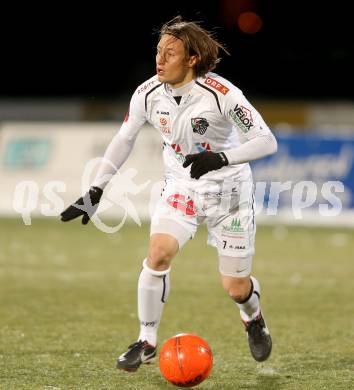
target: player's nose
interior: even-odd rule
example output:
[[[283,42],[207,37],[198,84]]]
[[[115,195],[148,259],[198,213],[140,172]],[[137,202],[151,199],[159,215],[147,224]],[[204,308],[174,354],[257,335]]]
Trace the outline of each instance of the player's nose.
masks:
[[[157,65],[161,65],[165,62],[164,60],[164,56],[159,53],[156,56],[156,61]]]

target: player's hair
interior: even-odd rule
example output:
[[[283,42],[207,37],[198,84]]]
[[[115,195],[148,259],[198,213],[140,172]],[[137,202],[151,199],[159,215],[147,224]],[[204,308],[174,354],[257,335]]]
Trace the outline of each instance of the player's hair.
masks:
[[[197,77],[203,77],[208,72],[214,69],[221,59],[218,57],[220,49],[229,55],[229,53],[225,47],[214,38],[213,34],[200,26],[198,22],[191,22],[183,21],[182,16],[177,16],[162,26],[159,32],[160,38],[161,40],[162,35],[167,34],[171,35],[179,39],[183,42],[186,53],[190,56],[197,55],[198,59],[194,69]]]

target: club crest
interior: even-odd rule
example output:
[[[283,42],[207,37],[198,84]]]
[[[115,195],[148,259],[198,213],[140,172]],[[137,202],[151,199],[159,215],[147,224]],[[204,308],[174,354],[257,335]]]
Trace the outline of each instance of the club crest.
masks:
[[[208,121],[204,118],[199,117],[195,118],[191,118],[191,123],[193,130],[194,133],[199,133],[197,134],[203,135],[206,131],[209,125]]]

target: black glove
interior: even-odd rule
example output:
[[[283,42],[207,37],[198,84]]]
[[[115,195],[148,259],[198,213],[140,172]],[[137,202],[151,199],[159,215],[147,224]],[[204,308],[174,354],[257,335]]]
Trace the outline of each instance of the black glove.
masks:
[[[228,160],[223,152],[216,153],[209,151],[205,151],[207,152],[203,152],[195,154],[190,154],[185,157],[185,161],[182,166],[185,168],[191,164],[191,177],[197,179],[198,179],[203,175],[210,171],[219,169],[224,166],[228,165]]]
[[[80,197],[77,201],[61,213],[61,220],[65,222],[76,218],[83,215],[82,224],[86,225],[90,219],[97,209],[103,192],[102,188],[96,187],[91,187],[89,191],[83,196],[85,197]]]

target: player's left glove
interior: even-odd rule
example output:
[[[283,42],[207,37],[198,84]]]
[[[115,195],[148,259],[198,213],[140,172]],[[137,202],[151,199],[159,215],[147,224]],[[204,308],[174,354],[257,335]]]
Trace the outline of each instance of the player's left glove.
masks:
[[[91,187],[87,193],[84,196],[79,198],[75,203],[71,205],[61,213],[61,220],[65,222],[76,218],[82,216],[82,224],[86,225],[89,221],[92,216],[96,211],[99,205],[99,203],[103,193],[102,189],[98,187]]]
[[[185,161],[182,166],[185,168],[191,164],[191,177],[197,179],[198,179],[203,175],[213,170],[218,170],[224,166],[228,165],[228,160],[226,156],[223,152],[216,153],[209,151],[205,151],[207,152],[203,152],[195,154],[190,154],[185,157]]]

